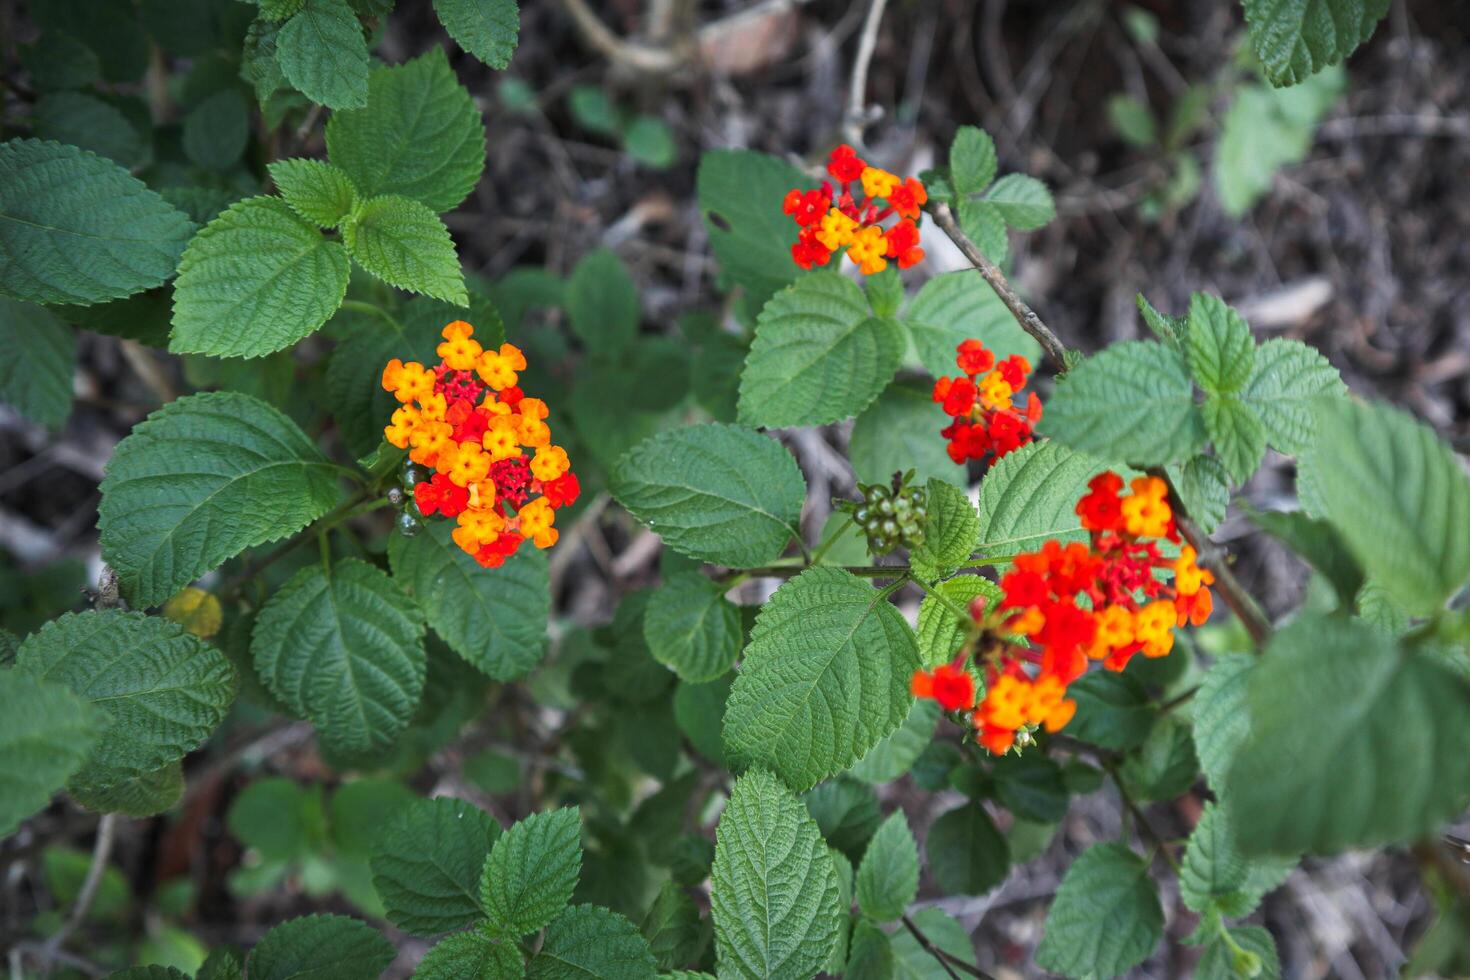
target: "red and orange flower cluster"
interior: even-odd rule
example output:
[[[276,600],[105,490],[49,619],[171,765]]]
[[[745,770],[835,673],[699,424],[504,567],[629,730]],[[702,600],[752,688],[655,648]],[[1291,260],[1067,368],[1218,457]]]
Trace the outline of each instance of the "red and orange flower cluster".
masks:
[[[1105,669],[1121,671],[1137,652],[1151,658],[1167,656],[1173,648],[1175,626],[1203,623],[1210,614],[1212,573],[1197,566],[1195,549],[1185,545],[1174,560],[1160,554],[1159,539],[1179,542],[1164,480],[1149,476],[1134,478],[1126,495],[1119,475],[1106,471],[1093,479],[1076,510],[1091,537],[1090,544],[1049,541],[1039,551],[1016,556],[1011,570],[999,581],[1004,599],[990,609],[981,598],[970,607],[976,625],[975,642],[966,644],[952,663],[914,674],[912,689],[916,696],[935,699],[948,711],[970,711],[979,742],[995,754],[1003,754],[1015,744],[1019,732],[1041,726],[1054,733],[1070,722],[1077,706],[1066,695],[1068,685],[1087,670],[1089,661],[1100,661]],[[976,677],[968,663],[972,652],[986,683],[984,698],[977,701]],[[1173,570],[1171,585],[1155,575],[1159,569]]]
[[[924,259],[917,223],[921,208],[928,200],[924,185],[914,177],[903,178],[867,164],[845,143],[832,152],[826,169],[837,184],[825,180],[819,189],[788,191],[782,207],[801,229],[797,243],[791,247],[793,259],[803,270],[826,265],[834,253],[846,247],[848,256],[865,276],[884,271],[891,257],[904,270]],[[900,220],[885,230],[880,223],[896,213]]]
[[[413,487],[414,500],[421,513],[457,519],[453,540],[483,567],[500,567],[528,537],[539,549],[556,544],[555,509],[574,502],[581,491],[565,450],[551,441],[547,405],[539,399],[527,397],[517,385],[518,373],[527,366],[523,352],[509,343],[487,350],[473,339],[473,326],[461,320],[446,325],[436,352],[443,360],[434,368],[393,358],[383,370],[382,385],[402,403],[384,431],[388,443],[407,450],[412,461],[435,471]]]
[[[997,363],[994,353],[976,339],[968,339],[958,346],[956,360],[963,376],[938,378],[931,395],[953,421],[939,433],[948,440],[947,452],[956,463],[981,459],[991,453],[998,459],[1031,441],[1033,431],[1042,414],[1041,400],[1033,394],[1017,397],[1031,370],[1031,364],[1021,355],[1012,355]]]

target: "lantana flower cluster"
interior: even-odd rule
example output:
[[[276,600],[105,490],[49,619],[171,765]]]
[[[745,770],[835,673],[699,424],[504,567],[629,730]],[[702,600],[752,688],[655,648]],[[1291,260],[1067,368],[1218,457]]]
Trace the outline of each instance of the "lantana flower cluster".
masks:
[[[955,377],[941,377],[935,383],[932,398],[953,421],[939,433],[948,440],[947,451],[954,462],[962,464],[969,460],[979,461],[992,452],[997,460],[1031,441],[1033,431],[1042,414],[1041,400],[1033,394],[1020,395],[1031,370],[1030,361],[1019,355],[1012,355],[998,362],[994,354],[978,339],[967,339],[958,346],[956,362],[962,374]]]
[[[846,248],[848,257],[866,276],[884,271],[890,258],[896,260],[900,269],[906,269],[924,259],[918,227],[921,209],[928,199],[925,187],[916,177],[903,178],[865,163],[850,145],[842,144],[832,151],[826,170],[835,183],[825,180],[819,189],[788,191],[782,207],[801,229],[797,243],[791,247],[794,262],[804,270],[826,265],[836,251]],[[895,214],[900,220],[885,230],[880,224]]]
[[[521,350],[506,342],[497,349],[485,349],[473,337],[473,326],[456,320],[444,327],[436,352],[443,360],[433,368],[392,358],[383,371],[382,385],[402,403],[383,432],[390,445],[409,450],[410,461],[432,470],[432,476],[413,485],[414,502],[423,516],[438,514],[457,521],[452,540],[483,567],[499,567],[529,538],[538,549],[556,544],[555,510],[576,500],[581,490],[565,450],[552,442],[546,402],[526,396],[516,382],[527,362]]]
[[[1213,574],[1198,565],[1195,549],[1185,544],[1173,560],[1161,554],[1160,540],[1179,541],[1164,481],[1148,475],[1133,479],[1125,495],[1119,475],[1107,471],[1095,477],[1075,509],[1090,534],[1089,543],[1048,541],[1039,551],[1018,555],[1000,582],[1002,601],[988,605],[982,596],[970,605],[975,630],[953,662],[912,676],[913,694],[937,700],[945,710],[970,712],[978,741],[994,754],[1004,754],[1039,727],[1055,733],[1071,721],[1077,704],[1066,696],[1068,686],[1088,669],[1089,662],[1100,662],[1105,670],[1121,671],[1138,652],[1149,658],[1165,657],[1173,649],[1175,626],[1203,623],[1211,613]],[[976,672],[984,679],[984,697],[977,697]],[[1172,570],[1172,583],[1155,573]]]

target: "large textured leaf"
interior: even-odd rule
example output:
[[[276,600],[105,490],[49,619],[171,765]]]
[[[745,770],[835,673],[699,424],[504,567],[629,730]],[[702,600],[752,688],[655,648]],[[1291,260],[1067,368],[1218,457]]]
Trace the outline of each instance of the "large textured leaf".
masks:
[[[994,291],[977,272],[971,270],[940,274],[925,282],[902,316],[924,368],[936,377],[957,375],[956,355],[958,345],[970,338],[979,339],[1000,358],[1019,353],[1035,364],[1041,355],[1039,345],[1020,327]]]
[[[1207,672],[1194,701],[1193,733],[1198,758],[1205,777],[1217,794],[1223,792],[1227,773],[1238,749],[1248,736],[1251,727],[1246,702],[1247,682],[1256,658],[1248,654],[1238,653],[1222,656]]]
[[[715,150],[701,155],[697,181],[697,197],[707,233],[724,277],[744,287],[758,304],[796,278],[800,271],[791,258],[790,247],[797,239],[798,227],[782,212],[781,200],[791,188],[810,189],[818,183],[778,157],[747,150]]]
[[[1197,293],[1191,299],[1185,349],[1189,366],[1196,382],[1207,392],[1215,394],[1233,393],[1241,388],[1251,376],[1255,355],[1255,344],[1249,327],[1242,316],[1216,296]]]
[[[916,701],[903,725],[881,741],[851,769],[851,775],[863,781],[877,784],[896,779],[908,771],[932,740],[939,719],[939,709],[936,702],[929,700]]]
[[[754,769],[739,778],[718,824],[710,896],[721,978],[751,978],[755,980],[805,980],[821,971],[838,939],[840,917],[838,873],[830,852],[804,808],[772,774]]]
[[[119,575],[125,594],[135,606],[159,605],[201,575],[243,550],[292,534],[327,511],[339,497],[334,467],[284,414],[253,397],[220,391],[181,398],[152,414],[116,447],[102,484],[99,524],[103,557]]]
[[[72,397],[72,380],[76,358],[76,341],[74,332],[51,312],[41,306],[13,301],[0,296],[0,400],[16,408],[23,416],[52,428],[60,428],[70,413]]]
[[[354,109],[368,104],[369,56],[361,26],[347,0],[304,0],[300,10],[286,22],[277,35],[277,61],[287,81],[310,99],[332,109]]]
[[[917,624],[916,637],[923,667],[930,668],[952,661],[963,643],[968,622],[962,622],[948,606],[932,595],[926,595],[921,603]],[[939,583],[934,590],[964,609],[975,599],[983,596],[989,602],[999,601],[1002,593],[993,582],[979,575],[967,574]]]
[[[805,571],[782,586],[760,611],[729,699],[724,726],[725,750],[740,764],[766,766],[798,791],[848,768],[904,722],[913,700],[907,685],[919,662],[913,634],[901,614],[866,581],[838,569],[818,567]]]
[[[169,348],[176,353],[200,353],[220,357],[259,357],[287,347],[316,331],[340,307],[350,274],[347,254],[340,243],[331,241],[278,197],[252,197],[233,205],[196,235],[183,255],[174,294],[173,331]]]
[[[1327,519],[1336,526],[1364,571],[1410,614],[1427,614],[1439,608],[1470,576],[1470,481],[1453,454],[1428,427],[1401,412],[1387,407],[1355,404],[1344,399],[1327,398],[1317,402],[1317,442],[1308,461]]]
[[[919,882],[919,870],[917,846],[902,810],[896,810],[880,827],[866,848],[856,879],[856,895],[859,906],[864,915],[875,921],[889,921],[899,919],[916,896]]]
[[[527,970],[531,980],[653,980],[657,975],[657,966],[648,944],[635,925],[625,917],[608,909],[590,905],[579,905],[567,909],[548,926],[543,944]]]
[[[1280,885],[1298,863],[1296,858],[1246,858],[1240,854],[1229,812],[1215,803],[1205,805],[1196,827],[1190,836],[1179,878],[1181,897],[1192,910],[1203,916],[1213,913],[1232,918],[1245,916],[1254,910],[1265,895]]]
[[[755,336],[740,382],[739,418],[745,424],[775,427],[828,424],[857,414],[872,402],[892,378],[904,350],[900,332],[895,322],[871,317],[865,295],[855,283],[836,272],[809,273],[771,299],[760,311]]]
[[[357,202],[357,190],[346,172],[325,162],[309,159],[289,159],[272,162],[268,168],[271,177],[287,203],[302,217],[328,228],[336,228],[352,210]]]
[[[1070,541],[1086,539],[1075,505],[1086,492],[1089,479],[1109,467],[1091,456],[1050,441],[1036,442],[1009,453],[992,468],[982,482],[979,499],[980,522],[979,551],[986,555],[1007,555],[1039,549],[1046,540]]]
[[[395,580],[415,598],[427,617],[430,627],[457,653],[489,677],[504,681],[526,675],[545,653],[547,620],[550,613],[549,571],[544,551],[526,548],[493,572],[480,567],[451,540],[452,522],[436,522],[412,539],[396,535],[389,541],[389,559]]]
[[[470,924],[483,916],[479,900],[479,884],[484,864],[501,829],[492,817],[468,802],[442,797],[416,801],[399,813],[384,829],[374,846],[370,861],[374,885],[392,923],[415,935],[433,935]]]
[[[131,295],[158,285],[171,276],[193,227],[186,217],[114,162],[73,147],[49,141],[22,139],[0,143],[0,294],[29,302],[90,304]]]
[[[345,170],[364,196],[392,194],[416,199],[437,212],[450,211],[466,198],[479,179],[485,160],[485,131],[483,121],[467,90],[460,85],[442,49],[435,46],[429,53],[400,66],[375,69],[369,78],[367,104],[363,109],[334,113],[326,129],[326,140],[332,164]]]
[[[799,534],[798,524],[805,495],[805,482],[793,458],[779,443],[748,428],[708,423],[660,433],[634,447],[618,461],[611,479],[612,494],[639,520],[658,533],[670,547],[693,558],[738,567],[756,566],[779,556],[789,540]]]
[[[931,479],[926,483],[925,496],[926,514],[923,543],[911,550],[911,565],[917,575],[930,581],[952,575],[970,557],[978,542],[980,523],[975,508],[964,491],[943,480]]]
[[[520,980],[525,971],[520,952],[513,941],[493,938],[476,929],[446,937],[429,950],[413,973],[415,980]]]
[[[1277,338],[1265,342],[1257,349],[1252,373],[1240,397],[1253,408],[1265,429],[1268,442],[1283,452],[1300,456],[1310,447],[1315,431],[1311,403],[1320,396],[1340,393],[1345,390],[1338,373],[1318,351],[1298,341]]]
[[[60,683],[47,682],[15,668],[0,670],[0,839],[10,835],[22,821],[45,806],[53,795],[82,764],[107,718]]]
[[[918,480],[937,478],[958,484],[966,481],[966,472],[947,455],[943,438],[937,434],[949,421],[927,392],[910,384],[899,382],[890,386],[854,423],[849,442],[849,456],[857,479],[862,482],[885,483],[896,473],[913,469]]]
[[[997,210],[1007,226],[1023,230],[1033,230],[1043,227],[1055,217],[1055,205],[1050,192],[1042,181],[1024,174],[1012,173],[997,180],[985,194],[984,201]]]
[[[1182,461],[1194,455],[1206,439],[1203,422],[1195,403],[1189,371],[1181,353],[1164,344],[1150,341],[1131,341],[1113,345],[1065,373],[1047,407],[1040,427],[1059,442],[1082,451],[1143,466]]]
[[[1375,26],[1389,9],[1389,0],[1243,0],[1245,16],[1254,49],[1268,78],[1277,86],[1294,85],[1326,67],[1340,63],[1372,35]]]
[[[644,618],[644,633],[652,657],[673,669],[685,682],[698,683],[712,680],[726,673],[739,655],[743,634],[739,608],[724,598],[725,589],[698,572],[684,572],[672,576],[651,596]]]
[[[1120,842],[1093,845],[1075,860],[1065,875],[1047,917],[1044,937],[1036,952],[1036,962],[1044,969],[1070,977],[1110,977],[1122,974],[1145,959],[1163,937],[1163,915],[1156,886],[1149,877],[1147,862]]]
[[[503,69],[507,67],[517,46],[519,33],[519,12],[516,0],[434,0],[434,8],[445,29],[460,46],[492,68]]]
[[[99,710],[100,735],[82,768],[71,777],[79,783],[105,789],[131,777],[151,773],[196,748],[221,723],[235,694],[235,673],[225,656],[169,621],[135,612],[91,611],[55,619],[21,644],[16,667],[39,679],[63,685]]]
[[[1224,795],[1242,850],[1247,853],[1327,852],[1417,837],[1452,819],[1470,803],[1470,755],[1462,750],[1470,736],[1470,681],[1423,649],[1399,650],[1388,635],[1358,621],[1304,615],[1273,636],[1260,663],[1249,673],[1247,701],[1251,729],[1230,770]]]
[[[931,873],[945,893],[977,895],[985,893],[1003,881],[1010,867],[1009,845],[979,802],[970,802],[941,815],[930,828],[926,841],[926,850]]]
[[[391,944],[370,926],[359,920],[339,915],[312,915],[289,920],[271,929],[251,951],[247,964],[249,980],[361,980],[379,975],[394,958],[394,950]]]
[[[496,840],[485,864],[480,882],[480,901],[493,930],[513,937],[523,935],[543,927],[559,914],[570,900],[577,883],[582,863],[580,810],[573,807],[532,814],[516,824]]]
[[[362,202],[343,223],[344,240],[351,256],[369,272],[393,286],[444,300],[460,306],[468,306],[468,297],[454,244],[447,229],[433,210],[415,200],[397,195],[384,195]]]

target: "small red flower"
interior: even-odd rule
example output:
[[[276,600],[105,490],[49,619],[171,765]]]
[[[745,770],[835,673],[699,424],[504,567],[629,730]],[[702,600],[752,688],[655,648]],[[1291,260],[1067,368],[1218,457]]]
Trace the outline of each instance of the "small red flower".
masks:
[[[889,194],[887,200],[901,218],[917,219],[921,208],[927,201],[927,191],[919,180],[913,177],[909,177]]]
[[[569,471],[560,477],[543,484],[542,491],[544,497],[553,508],[570,505],[576,501],[580,492],[580,487],[578,479],[574,473]]]
[[[859,180],[867,164],[857,156],[855,151],[850,145],[840,144],[831,153],[827,168],[830,175],[837,180],[844,183]]]
[[[468,506],[469,498],[468,490],[453,483],[446,474],[436,472],[431,479],[419,482],[414,488],[415,502],[422,513],[427,516],[438,512],[447,517],[456,517]]]
[[[942,378],[936,381],[933,393],[933,400],[942,404],[945,414],[954,417],[961,417],[969,414],[974,405],[977,395],[977,388],[970,379],[964,377],[954,378]]]
[[[997,368],[1004,380],[1010,385],[1013,390],[1018,390],[1024,386],[1031,367],[1028,361],[1020,355],[1011,355],[999,364]]]
[[[498,394],[498,400],[514,409],[517,407],[524,397],[524,392],[519,386],[511,385],[501,390]]]
[[[794,189],[787,194],[783,204],[783,211],[794,218],[797,224],[803,228],[818,225],[831,207],[831,198],[821,190],[809,190],[804,192]]]
[[[494,568],[502,566],[509,557],[515,553],[524,540],[523,536],[516,532],[503,532],[498,535],[494,541],[482,546],[475,556],[477,563],[486,568]]]
[[[906,269],[922,260],[926,254],[919,244],[920,239],[917,227],[912,220],[906,218],[900,221],[884,234],[887,244],[886,255],[897,259],[901,269]]]
[[[830,259],[832,252],[817,237],[818,227],[805,227],[799,234],[798,241],[792,245],[792,260],[802,269],[809,270],[815,266],[825,266]]]
[[[994,353],[985,347],[981,341],[972,338],[964,341],[957,348],[957,364],[962,372],[972,377],[990,371],[995,363]]]
[[[512,506],[519,508],[529,498],[531,479],[529,463],[526,457],[520,456],[497,461],[491,464],[488,474],[496,487],[500,498],[509,502]]]
[[[944,664],[929,672],[916,671],[911,678],[911,691],[914,696],[938,701],[942,708],[947,711],[966,710],[974,708],[976,696],[974,680],[968,672],[955,664]]]
[[[1121,500],[1119,494],[1122,487],[1122,480],[1117,474],[1108,471],[1094,477],[1088,484],[1090,492],[1081,498],[1076,506],[1076,512],[1081,519],[1084,528],[1090,531],[1113,531],[1120,527],[1122,516]]]

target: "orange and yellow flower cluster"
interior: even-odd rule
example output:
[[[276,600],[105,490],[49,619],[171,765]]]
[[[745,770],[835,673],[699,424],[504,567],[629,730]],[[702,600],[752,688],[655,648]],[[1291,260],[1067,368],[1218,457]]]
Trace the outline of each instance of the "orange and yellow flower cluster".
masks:
[[[1211,613],[1213,573],[1199,567],[1195,550],[1186,544],[1174,560],[1161,555],[1159,540],[1179,541],[1164,481],[1148,475],[1133,479],[1126,495],[1119,475],[1107,471],[1094,478],[1076,508],[1090,543],[1048,541],[1039,551],[1016,556],[1011,570],[999,581],[1003,599],[989,608],[982,598],[971,605],[975,634],[952,663],[914,674],[912,689],[915,696],[933,698],[949,711],[970,711],[979,742],[996,755],[1013,747],[1019,733],[1041,726],[1054,733],[1070,722],[1077,705],[1065,696],[1069,685],[1086,671],[1089,661],[1100,661],[1105,669],[1121,671],[1137,652],[1151,658],[1167,656],[1173,648],[1175,626],[1203,623]],[[978,700],[970,652],[985,681],[985,695]],[[1155,576],[1162,568],[1173,572],[1172,585]]]
[[[994,353],[976,339],[969,339],[958,345],[956,362],[963,375],[956,377],[940,377],[935,384],[932,397],[953,421],[939,433],[948,440],[947,451],[955,463],[962,464],[967,460],[980,460],[991,453],[998,459],[1031,441],[1034,428],[1042,413],[1041,401],[1033,393],[1017,398],[1032,368],[1026,358],[1015,354],[997,363]]]
[[[434,368],[393,358],[384,369],[381,384],[401,402],[384,432],[388,443],[409,451],[410,459],[434,472],[413,486],[415,504],[426,517],[437,513],[457,521],[452,539],[483,567],[500,567],[528,538],[540,549],[556,543],[555,509],[573,503],[581,490],[564,448],[552,443],[546,403],[526,396],[517,385],[519,371],[526,369],[525,356],[508,342],[497,349],[484,349],[473,337],[473,326],[460,320],[446,325],[436,352],[443,360]]]
[[[894,259],[903,270],[924,259],[917,223],[921,208],[928,200],[924,185],[914,177],[903,178],[865,163],[849,145],[839,145],[830,156],[826,171],[837,182],[825,181],[819,189],[788,191],[782,209],[801,228],[797,243],[792,246],[793,261],[804,270],[826,265],[834,253],[846,247],[848,256],[865,276],[886,270],[889,259]],[[886,231],[880,223],[895,214],[900,219]]]

